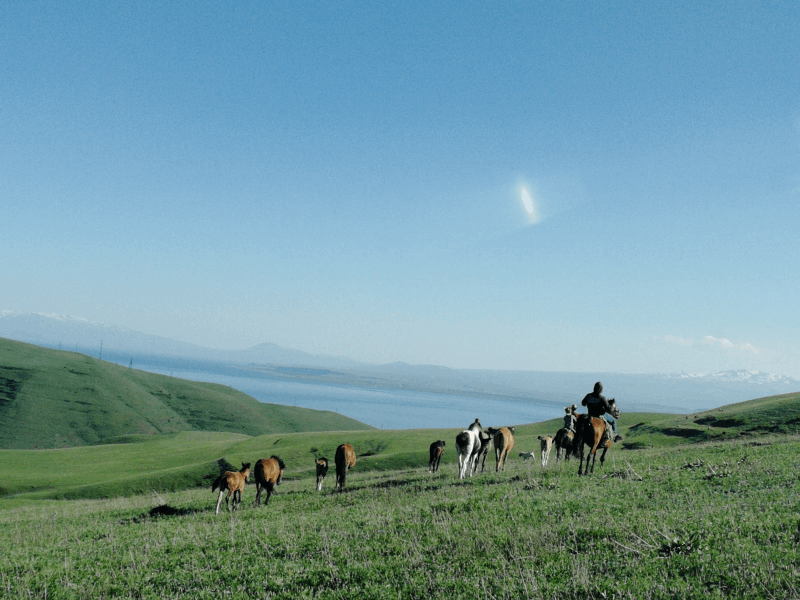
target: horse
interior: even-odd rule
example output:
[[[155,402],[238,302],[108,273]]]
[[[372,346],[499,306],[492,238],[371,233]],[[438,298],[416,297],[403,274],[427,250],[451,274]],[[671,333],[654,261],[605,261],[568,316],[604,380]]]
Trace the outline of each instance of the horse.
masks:
[[[496,465],[496,473],[504,470],[505,465],[508,454],[514,445],[514,435],[515,427],[503,427],[498,429],[492,428],[487,429],[490,436],[492,436],[495,449]]]
[[[520,452],[519,455],[523,460],[524,461],[531,459],[535,459],[535,452],[536,451],[532,450],[529,452]]]
[[[336,479],[335,490],[342,491],[346,482],[346,477],[348,470],[356,464],[356,456],[353,447],[349,444],[344,443],[337,447],[335,455],[335,461]]]
[[[477,417],[474,422],[466,429],[459,433],[456,438],[456,448],[458,455],[458,479],[464,479],[467,474],[471,477],[473,473],[473,466],[481,447],[481,441],[482,425]]]
[[[326,457],[322,457],[315,460],[316,472],[316,490],[321,492],[322,488],[323,481],[328,471],[329,467],[329,462]]]
[[[558,430],[554,439],[554,444],[556,448],[556,461],[563,459],[568,461],[572,455],[577,456],[577,448],[575,444],[575,433],[566,428],[562,428]]]
[[[250,463],[242,463],[242,469],[237,472],[227,471],[220,475],[213,483],[212,488],[212,492],[219,488],[219,493],[216,505],[215,514],[219,514],[223,492],[228,489],[228,493],[225,499],[227,510],[231,512],[230,499],[233,494],[233,506],[232,510],[236,510],[241,502],[241,498],[246,482],[249,481],[250,471]]]
[[[439,440],[430,444],[429,453],[430,454],[429,461],[429,473],[435,473],[438,471],[441,458],[445,450],[446,442],[443,440]]]
[[[543,468],[548,464],[549,458],[553,443],[553,439],[549,436],[537,436],[540,441],[541,455],[541,464]]]
[[[610,430],[607,435],[607,429],[612,429],[604,419],[597,417],[592,417],[587,414],[581,414],[578,419],[576,426],[576,451],[580,458],[578,475],[593,473],[596,456],[596,452],[599,446],[603,448],[600,460],[602,466],[604,462],[606,453],[614,442]],[[615,419],[619,417],[620,411],[616,406],[615,399],[610,399],[608,403],[611,409],[610,413]],[[592,447],[586,460],[586,468],[583,467],[584,455],[584,445]],[[589,471],[589,463],[590,457],[592,462],[591,471]]]
[[[254,505],[259,507],[261,495],[264,488],[267,492],[264,506],[268,505],[270,497],[274,490],[275,486],[280,485],[286,464],[277,455],[272,455],[269,459],[261,459],[256,463],[255,470],[255,479],[257,488],[257,492]]]
[[[474,475],[477,471],[478,467],[478,463],[480,463],[482,473],[485,469],[485,461],[492,444],[492,436],[487,433],[479,432],[480,443],[480,447],[474,461],[472,468],[472,474]]]

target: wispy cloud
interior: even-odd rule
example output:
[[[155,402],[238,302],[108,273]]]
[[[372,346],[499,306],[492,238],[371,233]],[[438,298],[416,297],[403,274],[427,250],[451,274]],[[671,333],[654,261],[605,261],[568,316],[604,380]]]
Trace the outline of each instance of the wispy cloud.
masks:
[[[700,346],[735,350],[737,349],[751,352],[755,354],[759,354],[759,349],[749,343],[735,343],[726,338],[719,338],[709,335],[707,335],[698,340],[671,335],[665,335],[664,340],[669,343],[675,344],[688,347],[696,347]]]

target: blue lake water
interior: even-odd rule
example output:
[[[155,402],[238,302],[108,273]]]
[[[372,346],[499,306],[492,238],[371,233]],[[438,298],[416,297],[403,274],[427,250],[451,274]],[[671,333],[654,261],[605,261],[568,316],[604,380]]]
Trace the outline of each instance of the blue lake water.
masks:
[[[137,365],[139,369],[190,380],[222,384],[243,392],[263,402],[337,412],[372,426],[384,429],[448,428],[467,427],[477,416],[485,426],[514,425],[542,421],[562,416],[562,407],[521,400],[506,400],[428,392],[349,386],[340,386],[311,382],[286,380],[257,375],[252,377],[227,375],[212,372],[166,369],[157,366]]]

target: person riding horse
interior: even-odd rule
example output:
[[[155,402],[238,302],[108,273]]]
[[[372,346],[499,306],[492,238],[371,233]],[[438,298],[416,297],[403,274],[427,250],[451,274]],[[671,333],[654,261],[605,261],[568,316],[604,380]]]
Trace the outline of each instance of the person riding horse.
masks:
[[[566,432],[575,433],[575,425],[577,418],[577,413],[576,415],[577,408],[576,404],[569,407],[565,407],[564,428],[568,431]]]
[[[605,397],[602,395],[603,387],[601,382],[597,382],[592,393],[586,395],[582,401],[582,405],[587,407],[587,411],[590,416],[604,419],[610,425],[614,435],[614,441],[619,443],[623,438],[617,432],[616,421],[611,414],[611,407]]]

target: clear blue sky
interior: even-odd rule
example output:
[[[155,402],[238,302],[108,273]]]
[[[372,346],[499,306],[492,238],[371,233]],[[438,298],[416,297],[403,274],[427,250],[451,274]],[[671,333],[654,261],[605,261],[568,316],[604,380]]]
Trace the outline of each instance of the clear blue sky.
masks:
[[[471,368],[642,372],[705,372],[744,367],[800,377],[800,25],[800,3],[586,2],[218,3],[3,2],[0,16],[0,309],[73,315],[218,348],[244,348],[262,342],[375,362],[401,361]],[[539,219],[529,219],[519,197],[523,185],[531,192]]]

